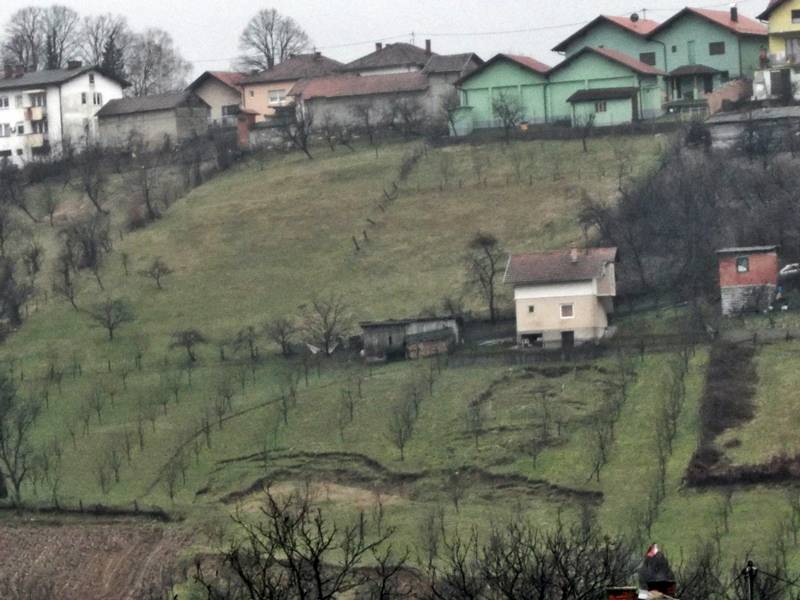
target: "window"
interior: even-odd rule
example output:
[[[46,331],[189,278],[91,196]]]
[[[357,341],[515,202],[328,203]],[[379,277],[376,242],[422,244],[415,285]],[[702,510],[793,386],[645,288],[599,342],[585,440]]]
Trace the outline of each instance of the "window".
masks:
[[[30,98],[31,105],[37,107],[42,107],[46,106],[46,98],[45,94],[32,94]]]
[[[800,24],[800,10],[792,10],[791,13],[791,19],[793,24]]]
[[[250,90],[250,97],[254,97],[254,91],[252,90]]]
[[[709,54],[713,56],[714,55],[724,55],[726,51],[725,42],[711,42],[709,45]]]
[[[528,313],[530,314],[534,314],[535,310],[535,306],[533,305],[529,305],[528,308]]]
[[[269,103],[277,103],[281,102],[284,98],[286,94],[286,90],[283,89],[279,90],[270,90],[269,95]]]
[[[102,106],[102,94],[97,92],[96,92],[94,93],[93,94],[93,105],[98,106]]]
[[[42,134],[47,133],[48,129],[47,128],[47,121],[44,120],[40,121],[36,121],[31,124],[31,128],[33,133]]]
[[[607,112],[607,105],[606,101],[599,101],[595,103],[595,112],[598,113],[603,113]]]
[[[655,66],[656,64],[656,52],[646,52],[644,53],[640,53],[640,61],[648,65]]]
[[[23,96],[18,94],[15,98],[15,107],[18,108],[22,108],[23,106]]]
[[[569,319],[574,318],[574,304],[562,304],[560,308],[561,308],[561,319]]]
[[[93,73],[90,73],[89,76],[89,82],[90,84],[94,84],[95,82],[95,77]]]
[[[1,151],[0,152],[0,158],[4,158],[11,157],[12,153],[10,150],[3,150]]]
[[[81,104],[85,105],[86,103],[87,105],[87,93],[83,92],[81,94]]]
[[[0,137],[9,137],[11,134],[11,126],[8,124],[0,124]]]
[[[221,113],[223,116],[233,116],[237,115],[240,111],[239,105],[226,105],[222,106]]]
[[[736,259],[736,268],[738,273],[745,273],[749,272],[749,257],[740,257]]]
[[[677,46],[675,45],[674,44],[671,48],[672,53],[677,53]]]
[[[24,124],[23,122],[18,122],[16,125],[16,129],[17,135],[24,135],[25,131]]]
[[[18,149],[17,148],[16,153],[18,156],[22,156],[23,155],[23,151],[22,149]]]
[[[9,106],[9,98],[4,96],[0,98],[0,109],[8,108]]]

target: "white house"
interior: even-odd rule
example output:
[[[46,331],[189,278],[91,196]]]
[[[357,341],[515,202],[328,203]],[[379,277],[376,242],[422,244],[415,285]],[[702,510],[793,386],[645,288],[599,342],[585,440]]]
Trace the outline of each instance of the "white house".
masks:
[[[608,315],[614,311],[613,299],[616,295],[615,265],[617,258],[617,248],[589,248],[564,250],[549,253],[512,255],[508,262],[504,278],[505,283],[513,285],[516,313],[517,338],[520,345],[528,347],[565,348],[602,339],[608,331]]]
[[[0,159],[7,158],[19,166],[36,158],[61,153],[66,142],[78,147],[96,138],[97,128],[95,114],[108,101],[122,97],[126,82],[115,77],[107,75],[96,67],[84,67],[79,61],[72,61],[67,69],[45,70],[27,73],[20,69],[12,70],[7,68],[0,82]]]

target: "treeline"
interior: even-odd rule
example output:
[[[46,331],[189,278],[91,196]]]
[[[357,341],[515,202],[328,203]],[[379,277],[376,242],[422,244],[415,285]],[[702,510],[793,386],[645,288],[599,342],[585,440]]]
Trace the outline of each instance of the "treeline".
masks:
[[[149,28],[142,32],[133,32],[124,16],[109,13],[83,17],[71,8],[56,4],[47,7],[29,6],[14,12],[4,26],[1,38],[3,63],[12,68],[20,67],[27,71],[66,68],[71,60],[81,60],[87,64],[99,67],[109,74],[130,82],[133,95],[140,96],[182,90],[192,66],[182,57],[169,33],[157,28]]]
[[[191,578],[195,588],[193,597],[214,600],[250,600],[351,597],[366,600],[386,600],[404,598],[451,600],[529,599],[542,600],[586,599],[605,599],[607,587],[639,584],[635,574],[641,564],[640,549],[623,538],[603,535],[591,519],[569,527],[559,518],[554,526],[542,530],[522,520],[494,524],[484,536],[474,531],[454,534],[442,518],[431,520],[425,532],[425,541],[419,548],[400,550],[395,544],[395,529],[386,526],[375,516],[362,513],[351,523],[335,523],[314,505],[307,493],[278,498],[268,491],[258,519],[235,517],[238,533],[218,557],[198,560]],[[717,600],[745,599],[747,595],[746,579],[740,575],[741,567],[726,568],[714,546],[702,546],[676,568],[677,598]],[[777,555],[764,562],[755,583],[756,597],[765,600],[794,600],[800,575],[785,568],[785,557]]]
[[[686,136],[689,144],[677,143],[665,152],[656,168],[641,178],[632,181],[620,180],[619,203],[612,205],[588,196],[584,198],[581,220],[583,226],[597,230],[601,242],[619,246],[622,263],[619,273],[621,292],[636,295],[654,292],[676,293],[683,299],[696,303],[716,295],[716,251],[721,247],[780,244],[785,258],[800,257],[800,213],[796,209],[800,200],[800,189],[795,183],[797,164],[792,153],[781,153],[776,145],[758,145],[766,139],[755,134],[748,128],[742,136],[739,152],[732,155],[713,152],[703,146],[704,135],[695,131]]]

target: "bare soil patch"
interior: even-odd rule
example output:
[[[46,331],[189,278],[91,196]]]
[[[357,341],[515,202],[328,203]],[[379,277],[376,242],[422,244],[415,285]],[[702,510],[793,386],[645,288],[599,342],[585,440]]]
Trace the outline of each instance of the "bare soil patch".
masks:
[[[4,584],[23,589],[38,581],[45,582],[53,597],[62,600],[140,600],[151,590],[160,588],[163,581],[173,573],[181,550],[188,545],[188,539],[171,528],[155,523],[139,523],[131,521],[79,522],[61,523],[57,521],[5,520],[0,522],[0,591]]]

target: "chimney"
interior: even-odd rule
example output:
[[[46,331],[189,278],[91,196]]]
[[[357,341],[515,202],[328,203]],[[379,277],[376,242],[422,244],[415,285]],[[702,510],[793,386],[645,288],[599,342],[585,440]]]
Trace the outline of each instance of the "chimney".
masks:
[[[738,11],[737,4],[736,0],[731,1],[730,11],[730,15],[731,21],[736,22],[738,22]]]
[[[18,78],[23,76],[24,75],[26,70],[24,65],[20,64],[19,64],[15,66],[14,71],[14,77]]]
[[[67,66],[68,70],[73,70],[78,69],[82,67],[82,61],[76,60],[69,60]]]
[[[14,73],[14,69],[12,65],[7,63],[8,64],[4,64],[4,79],[8,79],[12,78]]]
[[[315,60],[317,60],[321,59],[322,55],[321,51],[316,51],[315,50],[314,55]]]
[[[431,39],[426,39],[425,42],[425,48],[427,56],[432,54],[432,48]]]
[[[376,52],[378,52],[382,50],[383,46],[381,42],[376,42],[375,46]]]
[[[574,247],[570,249],[570,259],[573,264],[575,264],[578,262],[579,254],[578,249]]]

